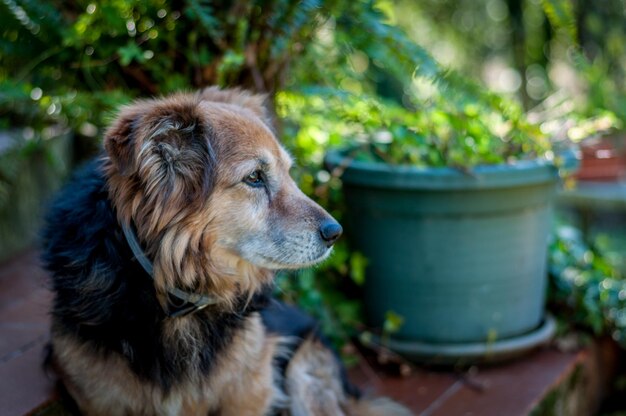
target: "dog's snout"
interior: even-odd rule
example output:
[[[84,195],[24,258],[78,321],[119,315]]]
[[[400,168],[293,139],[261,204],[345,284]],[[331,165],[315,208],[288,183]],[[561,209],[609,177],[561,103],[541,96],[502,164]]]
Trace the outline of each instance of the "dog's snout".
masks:
[[[323,221],[319,228],[320,234],[322,238],[326,243],[330,247],[341,235],[343,231],[341,225],[332,219],[327,220]]]

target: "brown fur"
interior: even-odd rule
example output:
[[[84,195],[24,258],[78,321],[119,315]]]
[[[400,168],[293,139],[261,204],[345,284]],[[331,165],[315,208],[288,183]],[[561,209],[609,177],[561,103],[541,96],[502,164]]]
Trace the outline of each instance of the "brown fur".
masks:
[[[309,415],[324,416],[405,416],[412,414],[407,409],[388,399],[384,398],[369,399],[365,398],[357,400],[346,395],[340,383],[340,370],[333,354],[318,340],[310,339],[304,342],[290,361],[286,376],[287,393],[291,399],[289,411],[292,416],[305,416]]]
[[[167,308],[166,293],[171,287],[214,296],[219,300],[214,311],[232,310],[241,296],[249,298],[272,280],[274,269],[303,267],[321,261],[331,250],[319,241],[319,223],[330,216],[300,191],[288,174],[292,161],[274,137],[263,97],[236,90],[210,88],[195,94],[177,94],[163,99],[139,101],[122,109],[105,136],[105,171],[109,193],[120,223],[133,224],[149,258],[153,260],[155,285],[162,306]],[[173,415],[212,414],[240,416],[266,414],[273,409],[297,415],[346,415],[387,414],[383,405],[376,414],[367,411],[376,407],[347,397],[342,389],[337,362],[329,351],[317,341],[306,341],[295,353],[287,369],[284,392],[275,361],[288,341],[268,334],[257,313],[252,313],[207,374],[199,372],[199,328],[197,320],[186,317],[164,320],[162,342],[171,349],[183,344],[185,355],[175,357],[190,364],[184,379],[167,392],[136,375],[122,356],[88,348],[75,338],[53,327],[54,360],[70,393],[86,415]],[[247,185],[242,180],[258,169],[267,174],[268,186],[263,191]]]
[[[58,352],[55,357],[55,367],[62,370],[62,377],[66,387],[83,413],[87,415],[204,415],[217,411],[220,415],[264,415],[274,406],[284,406],[287,399],[283,392],[276,387],[273,361],[277,353],[280,340],[272,337],[267,337],[258,314],[251,317],[232,342],[227,352],[221,356],[211,377],[207,379],[200,374],[190,374],[188,380],[167,393],[137,377],[121,357],[114,355],[104,356],[91,350],[71,337],[55,335],[53,343],[54,350]]]

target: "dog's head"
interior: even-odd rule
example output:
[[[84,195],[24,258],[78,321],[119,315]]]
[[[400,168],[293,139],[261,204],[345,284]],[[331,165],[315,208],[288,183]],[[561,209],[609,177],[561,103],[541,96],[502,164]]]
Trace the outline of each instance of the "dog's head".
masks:
[[[149,255],[153,257],[157,285],[190,287],[195,290],[209,290],[229,298],[236,293],[254,291],[271,277],[269,270],[305,267],[326,259],[341,231],[340,225],[324,210],[300,191],[290,176],[291,158],[274,137],[263,102],[264,97],[237,90],[220,90],[212,88],[197,94],[181,94],[158,100],[140,101],[122,109],[105,136],[106,170],[111,197],[120,221],[133,224]]]

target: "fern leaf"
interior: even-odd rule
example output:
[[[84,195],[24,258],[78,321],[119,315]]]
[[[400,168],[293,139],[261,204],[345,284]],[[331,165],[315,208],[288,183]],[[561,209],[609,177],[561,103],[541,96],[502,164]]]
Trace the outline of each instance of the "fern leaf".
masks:
[[[211,0],[186,0],[189,7],[190,14],[197,19],[210,37],[219,45],[219,40],[224,37],[223,29],[220,20],[214,16],[215,14]]]
[[[576,21],[574,13],[574,8],[571,0],[542,0],[541,2],[544,12],[548,18],[551,25],[558,31],[562,31],[568,38],[572,45],[578,45],[578,39]]]

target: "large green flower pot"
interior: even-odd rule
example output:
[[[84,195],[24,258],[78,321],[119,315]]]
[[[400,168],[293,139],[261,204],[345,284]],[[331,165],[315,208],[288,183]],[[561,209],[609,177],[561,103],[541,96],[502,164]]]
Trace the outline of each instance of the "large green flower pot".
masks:
[[[527,334],[538,328],[543,321],[547,278],[546,269],[548,237],[551,228],[552,204],[559,178],[558,171],[551,163],[537,160],[507,165],[477,167],[469,173],[447,168],[424,169],[366,162],[348,161],[342,152],[330,152],[325,159],[330,166],[341,166],[343,187],[348,210],[346,219],[353,245],[368,258],[365,286],[365,306],[369,323],[378,327],[382,326],[387,312],[392,311],[404,317],[404,323],[393,339],[400,342],[418,341],[429,344],[486,343]]]

